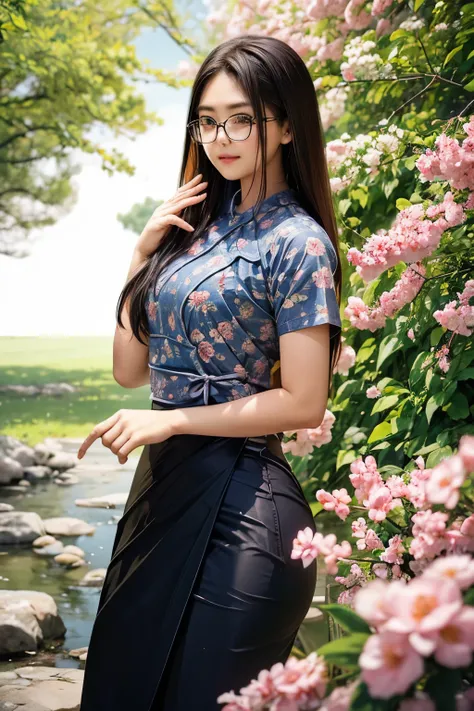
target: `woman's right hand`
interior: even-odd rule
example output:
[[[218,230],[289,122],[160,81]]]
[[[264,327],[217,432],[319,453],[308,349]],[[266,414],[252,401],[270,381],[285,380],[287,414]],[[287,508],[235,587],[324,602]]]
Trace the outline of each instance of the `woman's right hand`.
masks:
[[[203,174],[198,174],[192,180],[180,187],[172,198],[162,203],[153,213],[142,232],[135,248],[135,250],[145,257],[149,256],[155,252],[159,244],[169,231],[172,225],[175,225],[192,232],[195,228],[178,216],[181,211],[188,206],[202,201],[206,196],[206,192],[198,194],[208,184],[207,181],[199,182]]]

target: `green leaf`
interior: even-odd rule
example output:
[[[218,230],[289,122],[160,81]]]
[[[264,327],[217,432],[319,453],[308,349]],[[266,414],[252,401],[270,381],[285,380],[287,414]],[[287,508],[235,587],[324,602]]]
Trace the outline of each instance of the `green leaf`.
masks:
[[[464,86],[464,89],[467,91],[474,91],[474,80],[473,78],[468,84]]]
[[[452,449],[449,445],[444,447],[441,447],[431,452],[428,457],[426,461],[426,468],[430,469],[434,467],[444,459],[452,455]]]
[[[459,420],[467,418],[469,415],[469,404],[467,399],[465,395],[458,391],[452,395],[452,396],[448,404],[443,408],[446,413],[454,420]]]
[[[415,0],[414,9],[415,13],[420,8],[425,1],[426,0]]]
[[[453,49],[447,54],[442,67],[446,66],[449,62],[457,53],[463,49],[462,45]]]
[[[380,423],[374,428],[369,437],[367,441],[369,443],[377,441],[385,438],[392,435],[392,428],[390,422],[385,421]]]
[[[389,335],[384,337],[380,343],[376,367],[378,371],[387,358],[402,347],[403,343],[397,336]]]
[[[411,202],[405,198],[398,198],[396,202],[396,206],[398,210],[402,210],[412,206]]]
[[[362,633],[355,633],[332,641],[324,645],[318,649],[318,654],[324,657],[328,663],[331,663],[344,668],[357,667],[359,657],[366,642],[370,635]]]
[[[372,415],[376,413],[387,409],[392,408],[397,404],[399,399],[397,395],[388,395],[390,396],[385,396],[378,399],[375,403],[370,414]]]
[[[437,711],[456,711],[456,693],[460,690],[462,681],[462,673],[460,669],[450,669],[444,667],[429,677],[425,685],[425,690],[435,704]]]
[[[466,591],[464,595],[464,603],[467,605],[474,606],[474,587],[472,587]]]
[[[346,631],[352,633],[359,633],[370,634],[370,628],[368,624],[348,606],[334,603],[332,604],[324,604],[316,606],[321,610],[327,612],[334,620],[338,624]]]
[[[468,368],[458,374],[457,381],[461,380],[474,379],[474,368]]]

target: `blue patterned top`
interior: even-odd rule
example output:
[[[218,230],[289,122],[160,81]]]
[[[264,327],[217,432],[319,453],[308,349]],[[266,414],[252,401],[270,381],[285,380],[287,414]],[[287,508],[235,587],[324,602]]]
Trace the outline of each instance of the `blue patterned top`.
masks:
[[[150,399],[182,406],[224,402],[267,390],[271,387],[271,375],[279,366],[279,336],[288,332],[329,322],[331,338],[342,328],[334,287],[333,277],[337,264],[337,255],[327,233],[298,203],[296,190],[287,189],[273,194],[262,202],[259,213],[253,218],[253,207],[239,214],[234,208],[236,193],[226,204],[220,215],[194,244],[161,272],[146,301],[149,329]]]

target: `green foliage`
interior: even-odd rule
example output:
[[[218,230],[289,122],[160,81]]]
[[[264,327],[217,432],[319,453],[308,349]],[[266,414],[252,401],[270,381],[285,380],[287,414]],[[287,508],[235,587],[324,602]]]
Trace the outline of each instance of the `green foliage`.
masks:
[[[23,3],[8,0],[0,4],[0,64],[2,68],[2,89],[0,103],[0,230],[9,235],[9,242],[25,238],[32,229],[52,224],[74,204],[76,198],[71,183],[72,176],[77,173],[71,155],[72,148],[93,155],[100,159],[102,169],[111,174],[117,171],[133,174],[134,168],[123,153],[114,148],[106,149],[93,136],[92,129],[107,128],[114,135],[133,136],[144,132],[151,126],[163,122],[154,112],[146,112],[145,99],[133,85],[141,79],[174,87],[188,84],[188,80],[179,80],[171,73],[152,68],[138,58],[133,41],[144,29],[165,24],[172,27],[171,36],[185,48],[194,45],[179,32],[183,20],[169,3],[165,6],[157,2],[147,3],[146,7],[134,6],[124,0],[107,0],[95,5],[88,3],[58,3],[51,0],[27,0]],[[54,168],[45,170],[43,160],[49,159]]]

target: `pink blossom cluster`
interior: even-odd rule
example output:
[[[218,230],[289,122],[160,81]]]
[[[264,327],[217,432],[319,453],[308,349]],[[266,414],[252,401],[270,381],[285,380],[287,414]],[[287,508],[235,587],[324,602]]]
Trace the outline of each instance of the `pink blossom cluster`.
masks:
[[[338,138],[328,142],[326,149],[326,157],[328,165],[333,176],[332,181],[339,181],[332,184],[333,190],[337,192],[351,183],[357,176],[361,170],[361,166],[365,166],[365,173],[373,176],[378,174],[380,166],[384,158],[391,158],[398,153],[401,140],[404,135],[404,130],[392,123],[383,133],[380,128],[373,134],[358,134],[352,138],[349,133],[344,133]],[[382,120],[379,125],[386,127],[387,120]]]
[[[326,409],[323,420],[319,426],[315,428],[308,428],[297,430],[289,430],[284,433],[288,438],[296,433],[296,439],[282,442],[282,449],[284,453],[289,452],[296,456],[304,456],[312,453],[314,447],[318,448],[331,441],[332,437],[331,431],[335,418],[332,412]]]
[[[416,162],[417,167],[425,179],[432,181],[438,178],[448,181],[453,188],[460,190],[467,189],[474,192],[474,115],[471,115],[469,122],[463,124],[463,128],[467,136],[461,144],[455,139],[449,137],[444,133],[437,137],[435,143],[435,150],[428,149]]]
[[[347,260],[355,266],[356,270],[364,281],[369,282],[377,277],[386,270],[402,261],[408,264],[419,261],[428,256],[438,247],[443,232],[465,221],[466,217],[463,206],[454,202],[452,194],[448,192],[441,203],[432,206],[425,212],[421,204],[414,204],[400,211],[397,216],[392,226],[389,230],[382,229],[369,237],[361,251],[354,247],[350,248],[347,253]],[[433,220],[429,219],[431,213],[438,218]]]
[[[393,497],[391,490],[386,484],[378,471],[376,460],[372,455],[368,455],[365,459],[365,462],[361,456],[350,464],[351,474],[348,476],[355,489],[355,495],[359,503],[363,505],[368,511],[368,515],[371,520],[378,522],[383,521],[391,510],[397,506],[401,505],[400,499]]]
[[[321,489],[316,492],[316,498],[326,511],[334,511],[339,518],[344,521],[350,512],[348,505],[351,501],[351,497],[345,488],[341,488],[340,490],[333,490],[332,493],[327,492]]]
[[[392,75],[392,66],[387,60],[383,60],[379,54],[373,50],[376,48],[376,43],[357,35],[349,40],[344,47],[344,55],[345,59],[340,66],[341,73],[344,80],[349,82],[359,79],[375,79],[386,78]],[[352,4],[352,12],[346,12],[345,18],[348,25],[353,27],[358,24],[366,22],[371,23],[372,21],[370,14],[360,10],[360,5],[365,4],[365,0],[351,0],[348,6],[348,9]],[[356,1],[358,5],[357,10],[355,7]]]
[[[333,370],[333,373],[338,373],[342,375],[346,376],[355,363],[356,359],[356,353],[354,349],[348,344],[344,343],[346,337],[342,336],[341,339],[341,343],[342,343],[339,357],[337,362]]]
[[[338,545],[335,534],[329,534],[325,536],[318,532],[313,532],[309,526],[304,529],[297,532],[297,537],[293,539],[293,546],[291,554],[291,558],[301,560],[304,568],[312,563],[315,558],[319,556],[323,557],[328,573],[334,576],[337,572],[337,562],[348,558],[352,553],[352,548],[349,542],[343,541]]]
[[[433,314],[434,318],[444,327],[460,335],[469,336],[473,334],[474,330],[474,305],[470,305],[469,301],[474,295],[474,280],[471,279],[466,282],[462,293],[457,293],[459,303],[455,299],[449,302],[440,310],[436,310]]]
[[[356,612],[374,628],[376,633],[369,637],[359,658],[362,678],[368,686],[370,694],[375,698],[386,698],[403,693],[425,673],[424,658],[433,656],[440,665],[450,668],[464,667],[471,663],[474,649],[474,608],[464,604],[461,591],[474,584],[474,561],[470,555],[455,556],[451,555],[436,561],[426,568],[421,576],[410,581],[400,580],[388,582],[379,579],[368,583],[355,594],[353,604]]]
[[[280,662],[273,665],[269,670],[264,669],[259,672],[257,679],[253,679],[247,687],[241,687],[239,696],[233,691],[223,693],[217,698],[217,702],[226,704],[221,711],[263,711],[268,709],[272,711],[295,711],[318,708],[326,692],[328,677],[327,665],[323,658],[318,656],[316,652],[312,652],[305,659],[300,659],[290,656],[284,665]]]
[[[420,290],[424,282],[425,268],[420,262],[414,266],[408,266],[391,290],[383,292],[379,298],[378,304],[374,307],[369,307],[360,297],[349,296],[347,305],[344,312],[345,316],[350,320],[352,326],[361,330],[368,329],[372,332],[386,325],[386,317],[390,318],[407,304],[411,303]]]

